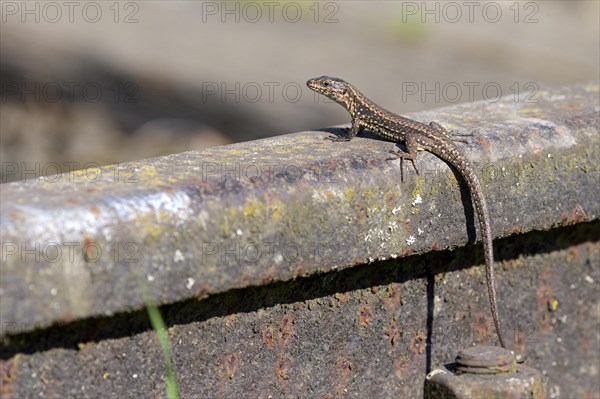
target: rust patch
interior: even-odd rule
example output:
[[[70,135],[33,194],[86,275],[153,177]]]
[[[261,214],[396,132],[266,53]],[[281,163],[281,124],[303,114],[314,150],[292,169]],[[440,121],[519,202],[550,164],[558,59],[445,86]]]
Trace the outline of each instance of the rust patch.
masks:
[[[8,217],[13,221],[21,221],[25,220],[24,214],[20,212],[16,212],[12,211],[8,213]]]
[[[275,281],[277,274],[277,269],[275,265],[271,265],[263,275],[260,280],[260,285],[265,285],[273,281]]]
[[[364,224],[367,219],[368,219],[368,215],[367,211],[365,207],[360,207],[360,208],[357,213],[357,221],[360,225]]]
[[[303,265],[300,265],[294,270],[293,275],[294,278],[297,278],[305,276],[309,274],[305,269]]]
[[[208,283],[204,283],[206,284],[201,285],[196,288],[194,292],[194,296],[198,299],[203,299],[208,297],[210,292],[212,291],[211,287]]]
[[[578,203],[570,212],[565,212],[561,214],[559,221],[559,225],[572,225],[586,220],[587,216],[584,210]]]
[[[404,355],[405,356],[398,357],[394,360],[393,364],[395,372],[396,377],[400,380],[405,380],[406,378],[407,373],[410,369],[411,363],[410,364],[410,359],[408,356]]]
[[[350,292],[346,292],[342,293],[337,293],[334,295],[338,302],[343,303],[347,302],[348,299],[350,294],[348,293]]]
[[[396,199],[396,195],[392,192],[387,192],[384,197],[385,203],[388,208],[394,209],[396,205],[397,200]]]
[[[486,318],[483,312],[477,312],[475,316],[475,321],[472,326],[472,330],[475,335],[474,340],[475,342],[480,343],[487,342],[490,338],[492,332],[492,328],[495,328],[492,322]]]
[[[66,324],[70,323],[76,320],[76,319],[72,312],[68,311],[60,314],[57,319],[56,322],[57,325]]]
[[[247,275],[242,275],[241,281],[241,285],[244,286],[248,286],[251,281],[251,276]]]
[[[401,285],[398,283],[392,283],[388,288],[383,300],[384,306],[387,312],[393,314],[397,312],[400,307],[401,303],[401,295],[400,290]]]
[[[520,226],[514,226],[509,230],[509,234],[514,235],[521,234],[522,230]]]
[[[82,252],[85,263],[89,263],[97,259],[98,254],[96,248],[96,244],[90,236],[85,236],[84,235],[83,240]]]
[[[275,371],[278,378],[283,381],[287,381],[289,379],[290,373],[290,365],[286,358],[284,356],[280,356],[277,360],[275,366]]]
[[[293,334],[293,317],[288,314],[286,314],[282,319],[280,323],[280,335],[278,345],[279,348],[282,352],[289,342]]]
[[[584,221],[588,218],[586,213],[580,204],[577,204],[571,211],[570,213],[565,213],[561,215],[560,223],[566,225],[576,224]]]
[[[80,204],[80,201],[77,199],[73,198],[69,198],[65,200],[65,204],[70,205],[76,205]]]
[[[397,321],[396,320],[392,320],[392,321],[387,327],[385,331],[385,335],[389,337],[389,343],[391,347],[395,346],[400,338],[401,334],[401,328]]]
[[[347,386],[351,376],[351,372],[353,368],[353,365],[351,361],[345,358],[341,358],[338,362],[336,368],[339,376],[338,380],[339,382],[336,387],[336,393],[335,397],[343,397]]]
[[[238,367],[238,354],[234,353],[227,356],[225,364],[226,372],[229,379],[233,379]]]
[[[541,309],[547,310],[544,312],[540,312],[541,316],[540,327],[543,331],[547,331],[551,329],[551,322],[550,311],[554,298],[554,291],[552,286],[544,284],[538,288],[537,293],[537,298],[540,310]]]
[[[485,149],[489,151],[491,147],[491,142],[485,137],[481,135],[476,135],[475,139],[480,142]]]
[[[274,330],[272,326],[268,325],[262,332],[262,337],[263,341],[266,345],[272,349],[276,348],[275,347],[275,343]]]
[[[416,354],[421,355],[424,353],[426,344],[425,341],[425,336],[423,333],[419,332],[414,337],[411,343],[410,344],[410,348],[412,352]]]
[[[414,254],[414,249],[409,247],[405,247],[403,251],[401,253],[402,256],[410,256]]]
[[[360,305],[357,312],[359,324],[363,328],[368,326],[372,320],[373,319],[371,307],[368,305]]]
[[[176,190],[171,186],[167,185],[166,185],[157,185],[158,188],[163,191],[168,192],[172,192]]]
[[[9,397],[12,392],[12,384],[15,378],[15,370],[16,362],[12,359],[8,360],[0,360],[0,397]]]
[[[512,338],[513,343],[512,350],[517,352],[524,353],[526,349],[526,341],[529,340],[531,341],[532,336],[530,334],[532,330],[526,331],[533,326],[531,324],[523,326],[517,323],[516,326],[512,325],[507,326],[507,330],[511,333],[514,328],[515,333],[508,336]],[[533,333],[538,332],[534,330]]]
[[[90,206],[90,210],[95,216],[99,216],[101,213],[100,208],[96,206],[92,206],[91,208]]]
[[[231,354],[227,355],[223,361],[219,363],[216,369],[216,376],[218,380],[221,390],[227,383],[227,382],[233,379],[238,368],[238,362],[239,364],[238,356],[235,352]]]
[[[578,264],[581,260],[581,250],[585,247],[582,245],[579,245],[571,247],[568,250],[567,256],[567,260],[569,263],[578,262]]]

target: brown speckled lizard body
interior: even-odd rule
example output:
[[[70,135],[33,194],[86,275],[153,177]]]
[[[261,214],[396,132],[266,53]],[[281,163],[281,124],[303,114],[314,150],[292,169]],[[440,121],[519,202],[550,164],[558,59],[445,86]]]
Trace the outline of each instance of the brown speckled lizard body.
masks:
[[[346,137],[327,137],[333,141],[349,141],[364,129],[371,131],[382,137],[398,143],[404,142],[408,151],[401,151],[393,152],[397,158],[410,160],[418,174],[415,161],[418,150],[425,150],[434,154],[454,167],[462,176],[468,185],[475,207],[479,222],[482,235],[485,258],[487,286],[493,319],[501,347],[505,347],[498,315],[495,284],[493,250],[491,229],[488,209],[480,182],[472,165],[453,142],[463,140],[454,140],[453,134],[434,122],[427,125],[395,114],[380,107],[368,99],[351,84],[339,78],[324,76],[311,79],[307,82],[308,87],[314,91],[330,98],[347,109],[351,116],[352,122],[350,130]]]

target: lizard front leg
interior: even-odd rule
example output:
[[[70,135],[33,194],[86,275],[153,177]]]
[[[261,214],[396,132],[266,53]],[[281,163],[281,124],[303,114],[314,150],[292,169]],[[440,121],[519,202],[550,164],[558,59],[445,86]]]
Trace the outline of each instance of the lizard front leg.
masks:
[[[353,119],[352,121],[352,125],[350,130],[346,136],[329,136],[324,138],[325,140],[329,140],[334,142],[349,141],[364,129],[363,128],[359,120],[357,119]],[[347,130],[347,128],[344,129]]]

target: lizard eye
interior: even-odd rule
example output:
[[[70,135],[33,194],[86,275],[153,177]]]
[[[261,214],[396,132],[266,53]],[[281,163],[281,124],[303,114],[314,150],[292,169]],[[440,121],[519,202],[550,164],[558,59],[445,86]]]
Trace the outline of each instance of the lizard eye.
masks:
[[[325,87],[329,86],[329,82],[324,82],[324,85]]]

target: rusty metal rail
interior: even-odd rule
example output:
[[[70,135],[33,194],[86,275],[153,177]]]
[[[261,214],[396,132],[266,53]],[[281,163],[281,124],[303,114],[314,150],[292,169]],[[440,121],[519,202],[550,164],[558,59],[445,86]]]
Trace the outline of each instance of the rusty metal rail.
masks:
[[[309,396],[342,392],[395,394],[421,392],[399,387],[422,374],[432,361],[450,357],[457,345],[471,343],[473,336],[464,335],[435,355],[422,349],[431,347],[434,310],[443,304],[424,302],[437,296],[419,280],[428,272],[444,271],[460,274],[444,294],[446,320],[484,326],[488,315],[480,267],[474,277],[468,268],[482,261],[478,246],[446,252],[476,241],[476,223],[467,193],[446,164],[426,152],[419,157],[420,177],[406,171],[407,181],[400,183],[399,163],[386,161],[392,143],[365,137],[342,144],[322,140],[333,128],[318,132],[304,132],[251,142],[0,185],[1,235],[0,303],[4,359],[3,368],[15,373],[32,372],[51,363],[64,372],[72,362],[93,376],[83,379],[91,395],[96,377],[85,361],[86,351],[130,351],[138,339],[152,346],[151,332],[129,326],[133,337],[124,332],[106,335],[90,333],[90,324],[142,318],[146,294],[164,310],[174,338],[179,337],[179,372],[202,359],[211,369],[180,389],[193,396],[230,396],[248,389],[282,396],[310,392]],[[500,277],[501,316],[511,321],[510,309],[520,308],[515,295],[531,299],[522,274],[532,272],[526,268],[512,270],[510,261],[540,262],[544,255],[557,257],[540,268],[550,267],[537,286],[531,295],[552,311],[556,298],[570,293],[547,282],[567,248],[581,256],[572,262],[585,269],[579,277],[593,281],[585,292],[597,294],[600,275],[590,266],[597,261],[598,233],[599,88],[597,83],[541,91],[535,103],[515,102],[513,98],[457,106],[410,115],[421,121],[435,120],[447,127],[476,134],[469,144],[460,146],[476,166],[489,202],[499,262],[505,261]],[[132,375],[125,361],[112,363],[112,392],[124,393]],[[72,346],[54,333],[71,331],[79,342],[102,341],[57,354],[46,349]],[[162,373],[156,370],[143,376],[142,386],[160,394]],[[49,381],[44,382],[10,382],[11,392],[32,392]],[[549,309],[528,308],[530,320],[551,330],[552,323],[539,315]],[[72,388],[55,373],[51,387],[58,393]],[[140,364],[160,363],[160,352],[152,348],[152,354],[144,354]],[[14,358],[14,353],[36,353],[38,334],[48,334],[40,353]],[[331,327],[306,325],[330,320],[339,339],[326,338]],[[364,366],[361,361],[386,362],[391,366]],[[358,349],[360,339],[373,341]],[[120,338],[109,344],[102,337]],[[447,331],[443,341],[454,340]],[[328,378],[340,383],[331,388]]]

